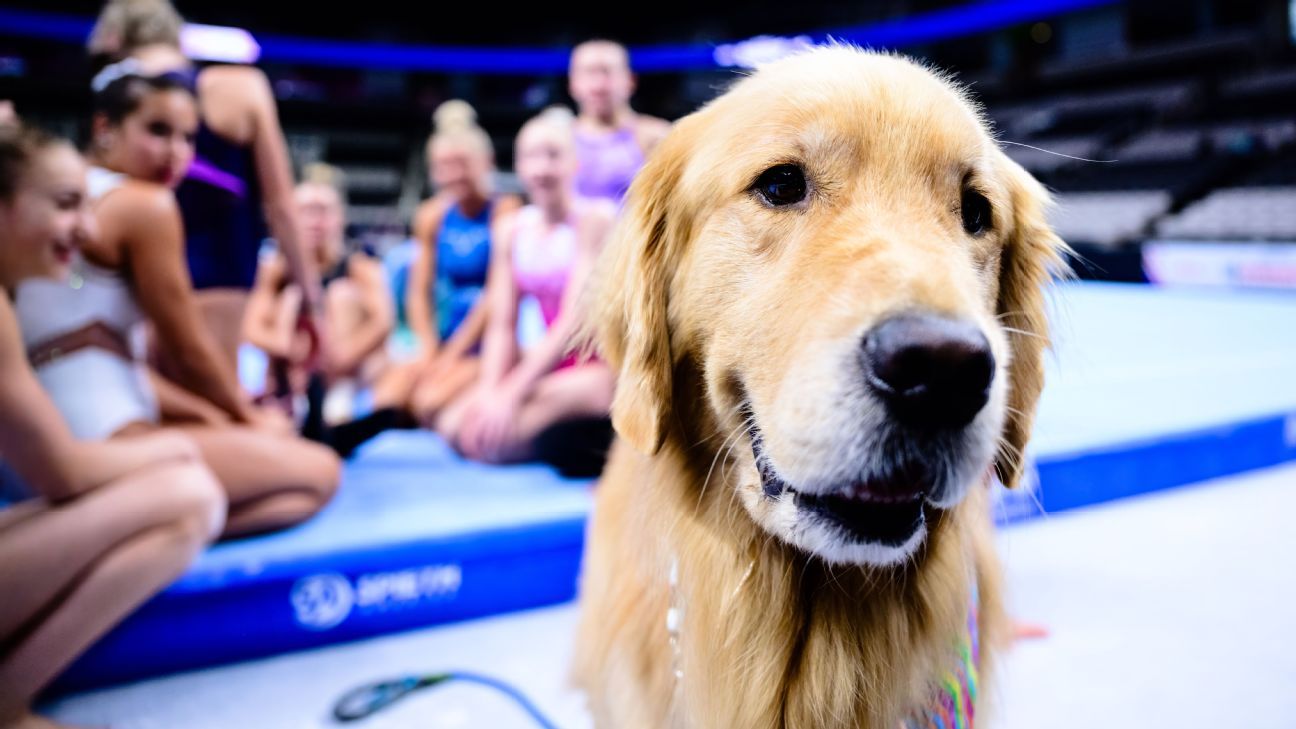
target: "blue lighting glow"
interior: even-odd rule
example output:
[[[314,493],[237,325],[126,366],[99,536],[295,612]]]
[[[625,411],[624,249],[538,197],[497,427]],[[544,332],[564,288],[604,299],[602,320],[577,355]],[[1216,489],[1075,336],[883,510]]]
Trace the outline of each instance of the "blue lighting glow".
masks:
[[[822,31],[794,37],[763,36],[724,44],[635,46],[629,50],[637,73],[673,72],[710,69],[772,60],[781,50],[834,40],[876,48],[896,48],[989,32],[1023,23],[1039,21],[1066,13],[1116,4],[1121,0],[985,0],[877,23]],[[569,48],[411,45],[335,41],[271,35],[257,37],[264,62],[315,66],[454,73],[533,75],[566,73]],[[83,44],[94,22],[84,17],[0,8],[0,34]]]

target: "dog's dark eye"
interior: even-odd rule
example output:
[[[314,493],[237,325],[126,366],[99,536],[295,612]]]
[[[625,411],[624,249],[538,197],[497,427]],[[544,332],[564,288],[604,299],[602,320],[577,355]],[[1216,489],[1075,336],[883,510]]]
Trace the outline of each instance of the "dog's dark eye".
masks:
[[[992,216],[990,203],[984,195],[972,189],[965,189],[962,194],[960,207],[963,227],[971,235],[980,235],[992,228]]]
[[[768,169],[759,176],[753,187],[757,194],[767,203],[774,206],[785,206],[797,203],[805,199],[807,192],[807,183],[802,169],[794,164],[783,164]]]

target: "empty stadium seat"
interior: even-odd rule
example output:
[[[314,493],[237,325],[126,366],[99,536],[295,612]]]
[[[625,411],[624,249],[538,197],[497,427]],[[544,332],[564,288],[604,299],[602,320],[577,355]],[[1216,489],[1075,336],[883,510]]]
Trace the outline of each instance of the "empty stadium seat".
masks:
[[[1189,160],[1200,156],[1207,149],[1209,142],[1206,133],[1199,129],[1154,129],[1134,136],[1116,148],[1110,156],[1121,163],[1175,161]]]
[[[1081,242],[1102,245],[1111,245],[1136,239],[1146,233],[1152,221],[1166,212],[1171,204],[1171,196],[1165,191],[1133,191],[1123,192],[1070,193],[1057,195],[1057,204],[1050,216],[1050,222],[1061,237],[1070,243]]]
[[[1242,120],[1214,124],[1204,128],[1209,139],[1213,150],[1218,153],[1249,153],[1259,151],[1275,151],[1296,144],[1296,119],[1289,117]]]
[[[1168,238],[1231,240],[1273,240],[1296,241],[1296,150],[1266,157],[1261,164],[1237,181],[1235,185],[1215,191],[1158,224],[1156,230],[1160,236]]]
[[[1285,240],[1296,241],[1296,186],[1290,187],[1239,187],[1216,191],[1174,216],[1160,222],[1157,226],[1157,233],[1164,238],[1220,239],[1227,240]]]

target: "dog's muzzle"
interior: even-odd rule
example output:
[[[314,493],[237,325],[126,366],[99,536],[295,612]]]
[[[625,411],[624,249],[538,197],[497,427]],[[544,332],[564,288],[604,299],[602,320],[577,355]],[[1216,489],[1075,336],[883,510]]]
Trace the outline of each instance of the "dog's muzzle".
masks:
[[[845,534],[850,541],[896,548],[914,543],[933,509],[946,508],[962,496],[959,480],[964,469],[956,465],[968,456],[965,434],[989,401],[996,363],[986,336],[971,322],[925,313],[902,313],[876,324],[863,338],[859,352],[860,370],[870,392],[886,410],[886,423],[874,435],[872,449],[876,455],[857,477],[845,479],[840,483],[799,487],[783,478],[765,451],[763,435],[756,425],[751,430],[752,448],[765,496],[771,499],[793,499],[798,513],[830,525]]]

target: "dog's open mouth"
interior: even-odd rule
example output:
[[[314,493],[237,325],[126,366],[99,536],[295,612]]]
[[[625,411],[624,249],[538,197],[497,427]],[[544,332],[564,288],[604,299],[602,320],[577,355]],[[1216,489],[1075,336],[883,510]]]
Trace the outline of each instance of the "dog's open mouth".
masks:
[[[913,484],[927,481],[924,469],[902,469],[889,479],[845,484],[826,492],[812,494],[798,491],[778,477],[764,453],[761,433],[753,426],[751,433],[752,448],[765,495],[770,498],[792,497],[799,509],[826,521],[839,528],[855,541],[890,547],[899,547],[910,541],[925,525],[925,493],[921,490],[913,490]]]
[[[883,503],[851,498],[847,496],[811,495],[792,491],[800,507],[836,524],[858,541],[878,544],[897,548],[909,541],[925,524],[924,503],[920,496],[905,502]]]

